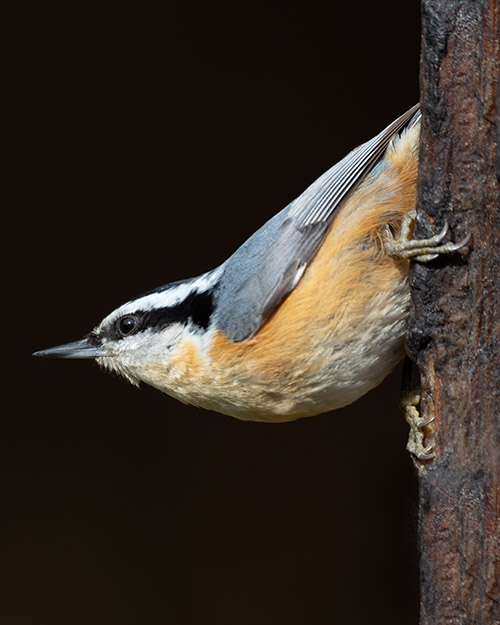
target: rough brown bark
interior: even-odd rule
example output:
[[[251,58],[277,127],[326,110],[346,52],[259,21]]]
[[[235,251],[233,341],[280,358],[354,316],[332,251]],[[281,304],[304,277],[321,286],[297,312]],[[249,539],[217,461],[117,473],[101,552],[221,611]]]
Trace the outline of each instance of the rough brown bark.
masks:
[[[498,112],[497,95],[500,66],[500,0],[422,0],[421,106],[423,114],[416,235],[418,239],[438,231],[447,219],[455,241],[471,231],[473,239],[465,252],[433,261],[427,265],[416,263],[412,270],[412,291],[413,305],[407,342],[410,354],[420,369],[422,393],[421,416],[435,419],[427,429],[436,444],[434,459],[419,463],[419,527],[421,559],[421,624],[491,625],[499,622],[500,451],[500,189],[496,174]]]

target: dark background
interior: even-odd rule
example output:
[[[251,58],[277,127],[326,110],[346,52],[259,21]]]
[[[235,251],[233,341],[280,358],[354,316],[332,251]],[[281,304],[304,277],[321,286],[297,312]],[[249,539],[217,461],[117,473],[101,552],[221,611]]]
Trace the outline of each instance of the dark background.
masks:
[[[0,458],[0,620],[8,625],[153,624],[281,625],[330,623],[415,624],[418,605],[415,538],[415,482],[410,458],[404,450],[407,428],[398,409],[399,371],[356,404],[334,413],[283,425],[250,424],[183,405],[145,386],[139,390],[88,362],[32,359],[31,351],[80,338],[108,312],[129,298],[166,282],[199,274],[219,264],[250,234],[350,149],[371,137],[418,100],[419,3],[382,3],[265,6],[167,5],[161,13],[136,6],[130,13],[26,12],[6,21],[12,111],[5,117],[7,166],[2,173],[10,194],[4,219],[4,339],[6,362]]]

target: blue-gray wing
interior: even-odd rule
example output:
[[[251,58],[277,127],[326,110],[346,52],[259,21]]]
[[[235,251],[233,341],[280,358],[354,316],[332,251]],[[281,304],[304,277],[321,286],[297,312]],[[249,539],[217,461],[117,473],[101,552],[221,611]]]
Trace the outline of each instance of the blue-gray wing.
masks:
[[[228,338],[236,342],[243,341],[254,334],[295,286],[326,235],[335,217],[336,211],[349,194],[353,191],[384,154],[391,140],[406,127],[420,119],[417,104],[371,140],[355,149],[320,177],[295,200],[271,219],[248,239],[223,265],[223,271],[218,288],[218,302],[215,322]]]

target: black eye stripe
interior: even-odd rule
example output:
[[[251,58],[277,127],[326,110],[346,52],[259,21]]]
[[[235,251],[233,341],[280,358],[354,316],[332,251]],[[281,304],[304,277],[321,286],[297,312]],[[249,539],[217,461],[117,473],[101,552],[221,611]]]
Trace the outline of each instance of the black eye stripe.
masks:
[[[100,335],[111,340],[118,340],[146,330],[161,330],[174,323],[186,324],[190,322],[202,329],[208,329],[214,307],[214,290],[199,293],[195,291],[189,294],[184,300],[173,306],[144,311],[138,310],[117,319],[112,325],[101,330]]]
[[[186,323],[190,320],[194,324],[203,329],[207,329],[209,325],[214,306],[213,299],[213,290],[201,293],[193,292],[186,297],[183,301],[176,305],[171,307],[164,307],[145,312],[142,324],[140,329],[162,329],[173,323]]]

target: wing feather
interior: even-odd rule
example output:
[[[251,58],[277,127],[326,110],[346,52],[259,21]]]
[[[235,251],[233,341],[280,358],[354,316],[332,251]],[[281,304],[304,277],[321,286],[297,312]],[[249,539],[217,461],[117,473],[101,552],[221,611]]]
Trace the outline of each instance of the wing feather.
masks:
[[[228,338],[236,342],[246,340],[254,334],[295,286],[326,235],[335,217],[336,211],[384,154],[392,139],[406,127],[415,123],[419,119],[418,104],[396,120],[374,138],[354,150],[320,177],[288,206],[272,218],[246,241],[224,264],[218,290],[215,322]]]

